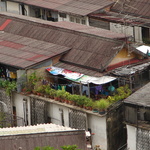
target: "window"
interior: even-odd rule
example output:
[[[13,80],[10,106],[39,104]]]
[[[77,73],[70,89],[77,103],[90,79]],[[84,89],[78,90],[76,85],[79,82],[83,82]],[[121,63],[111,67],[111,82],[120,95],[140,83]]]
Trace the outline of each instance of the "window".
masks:
[[[70,22],[74,22],[74,17],[70,17]]]
[[[86,23],[85,19],[83,19],[82,18],[81,23],[85,25]]]
[[[76,23],[80,23],[80,19],[78,18],[76,18]]]
[[[66,14],[64,13],[59,13],[59,16],[63,18],[66,18]]]

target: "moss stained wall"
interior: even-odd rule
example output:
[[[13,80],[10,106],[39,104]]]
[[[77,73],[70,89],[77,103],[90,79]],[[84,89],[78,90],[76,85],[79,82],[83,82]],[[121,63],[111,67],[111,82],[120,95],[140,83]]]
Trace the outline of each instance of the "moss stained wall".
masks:
[[[117,150],[125,144],[126,144],[127,140],[127,134],[125,126],[124,122],[123,124],[124,118],[124,108],[122,104],[121,104],[116,108],[115,108],[108,113],[107,118],[107,137],[108,145],[107,150]]]

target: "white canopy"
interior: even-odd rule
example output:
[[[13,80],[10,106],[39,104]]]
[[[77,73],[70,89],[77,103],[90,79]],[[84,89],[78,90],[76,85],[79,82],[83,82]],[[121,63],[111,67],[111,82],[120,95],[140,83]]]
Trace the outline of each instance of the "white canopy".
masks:
[[[87,76],[85,75],[79,79],[78,82],[81,82],[83,84],[91,83],[98,84],[105,84],[110,82],[116,79],[115,77],[107,76],[97,77]]]
[[[145,45],[143,45],[136,48],[136,49],[144,53],[145,54],[150,53],[150,47]]]
[[[54,75],[58,75],[60,74],[62,75],[66,78],[75,82],[79,82],[83,84],[93,83],[96,84],[105,84],[110,82],[116,79],[117,78],[109,76],[95,77],[86,75],[76,72],[75,72],[61,68],[51,66],[51,67],[45,69],[48,71],[52,74]]]

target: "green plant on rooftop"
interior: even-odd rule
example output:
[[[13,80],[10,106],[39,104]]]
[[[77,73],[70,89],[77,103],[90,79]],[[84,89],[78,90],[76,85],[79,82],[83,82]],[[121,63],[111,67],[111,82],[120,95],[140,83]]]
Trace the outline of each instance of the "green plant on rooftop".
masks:
[[[108,96],[107,100],[111,103],[114,103],[120,100],[122,100],[128,97],[132,92],[129,88],[129,86],[127,85],[123,86],[120,86],[120,87],[116,89],[116,93],[112,96]]]
[[[42,78],[37,76],[37,73],[35,71],[29,75],[28,78],[28,85],[29,83],[32,88],[33,90],[37,82],[41,80]]]
[[[15,81],[1,80],[0,81],[0,87],[4,88],[6,90],[6,94],[10,96],[11,92],[16,90],[17,86],[16,87],[16,82]]]
[[[65,145],[60,147],[64,150],[81,150],[76,148],[78,148],[78,146],[76,145]]]

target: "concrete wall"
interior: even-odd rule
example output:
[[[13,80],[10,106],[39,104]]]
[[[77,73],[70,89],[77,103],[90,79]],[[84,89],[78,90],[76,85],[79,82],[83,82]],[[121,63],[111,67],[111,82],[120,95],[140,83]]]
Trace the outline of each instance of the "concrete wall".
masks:
[[[106,125],[106,117],[101,117],[94,115],[92,115],[88,114],[87,116],[88,124],[88,128],[90,128],[93,134],[92,137],[92,144],[94,148],[95,146],[96,145],[100,145],[101,150],[107,150],[107,140]]]
[[[128,35],[133,37],[136,42],[140,42],[141,44],[142,40],[142,34],[141,27],[138,27],[134,26],[136,27],[131,26],[127,26],[116,23],[114,23],[110,22],[110,30],[114,32],[121,33],[123,33],[128,36]]]
[[[16,115],[20,117],[25,119],[25,114],[23,102],[24,99],[27,100],[28,114],[28,121],[30,125],[30,119],[31,121],[30,117],[31,119],[30,114],[30,104],[29,97],[21,94],[14,93],[12,98],[13,100],[13,106],[17,107],[16,108]],[[22,126],[22,122],[17,122],[18,127],[19,126]]]
[[[93,114],[88,114],[87,112],[87,128],[90,128],[93,134],[94,132],[94,135],[92,137],[92,142],[93,148],[95,145],[99,145],[101,146],[101,150],[107,150],[107,143],[106,126],[106,118],[104,117],[97,116]],[[63,110],[64,120],[64,124],[65,126],[69,126],[69,108],[68,108],[64,106],[50,103],[48,109],[49,115],[51,118],[52,123],[62,125],[61,119],[60,115],[61,115],[60,109]]]
[[[0,11],[5,12],[6,10],[6,3],[1,1],[1,0],[0,1]]]
[[[69,127],[69,109],[68,108],[61,105],[53,104],[54,103],[49,103],[48,110],[48,115],[51,119],[52,123],[60,125],[63,125],[62,123],[61,116],[61,110],[63,110],[64,121],[64,125],[67,126]]]
[[[20,12],[19,3],[17,3],[8,1],[6,2],[7,4],[7,12],[16,13],[14,14],[19,14]]]
[[[136,128],[132,126],[128,125],[127,126],[127,146],[129,150],[136,150]]]
[[[82,130],[77,131],[76,130],[74,131],[53,132],[50,132],[30,134],[11,135],[7,136],[0,136],[0,149],[3,150],[34,150],[35,147],[39,147],[50,146],[60,150],[61,148],[59,147],[66,145],[77,145],[79,149],[86,150],[87,150],[86,147],[85,132],[84,130],[80,131]]]
[[[102,117],[96,113],[92,113],[92,111],[90,111],[90,115],[84,108],[83,111],[87,116],[87,130],[89,127],[94,135],[92,135],[92,143],[93,147],[96,145],[100,145],[102,150],[107,150],[107,141],[106,124],[106,117]],[[75,109],[77,108],[71,105],[68,108],[65,103],[59,103],[58,105],[58,101],[56,104],[54,100],[52,101],[49,100],[49,102],[47,106],[47,111],[48,115],[51,119],[51,122],[55,124],[62,125],[61,115],[61,111],[63,111],[64,121],[64,126],[69,126],[69,111],[70,107]],[[27,103],[28,111],[28,118],[29,126],[31,123],[31,116],[30,111],[31,113],[30,106],[30,101],[29,97],[24,95],[18,94],[14,94],[13,100],[13,104],[16,108],[16,115],[24,118],[24,112],[23,103],[23,99],[26,99],[28,104]],[[42,97],[41,100],[43,99],[43,100],[47,98]],[[82,112],[82,108],[80,111]],[[38,99],[40,99],[39,97]]]
[[[130,53],[130,51],[129,51],[125,48],[123,48],[116,56],[111,62],[109,65],[114,65],[114,64],[129,60],[130,60],[136,57],[135,53]]]
[[[137,42],[143,43],[142,38],[142,28],[137,26],[134,26],[135,40]]]

